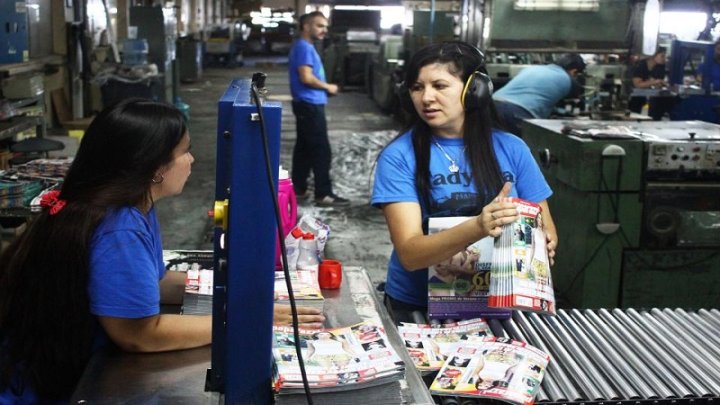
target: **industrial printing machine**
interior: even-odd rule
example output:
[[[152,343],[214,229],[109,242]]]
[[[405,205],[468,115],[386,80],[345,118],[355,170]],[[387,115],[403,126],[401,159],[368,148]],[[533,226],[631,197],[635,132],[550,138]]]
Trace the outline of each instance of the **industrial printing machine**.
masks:
[[[554,192],[551,203],[560,241],[553,273],[556,297],[560,306],[579,308],[639,308],[658,307],[717,308],[720,303],[720,261],[720,198],[720,125],[697,121],[628,122],[624,121],[572,121],[531,119],[523,123],[524,138]]]

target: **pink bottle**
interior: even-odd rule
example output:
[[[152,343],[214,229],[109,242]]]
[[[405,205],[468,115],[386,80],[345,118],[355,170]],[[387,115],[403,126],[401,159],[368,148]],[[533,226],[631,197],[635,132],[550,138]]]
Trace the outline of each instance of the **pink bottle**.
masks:
[[[278,194],[278,200],[280,211],[281,220],[283,228],[283,240],[295,226],[297,222],[297,203],[292,181],[289,177],[288,171],[283,169],[281,165],[279,171]],[[282,268],[282,262],[279,242],[276,242],[276,269]]]

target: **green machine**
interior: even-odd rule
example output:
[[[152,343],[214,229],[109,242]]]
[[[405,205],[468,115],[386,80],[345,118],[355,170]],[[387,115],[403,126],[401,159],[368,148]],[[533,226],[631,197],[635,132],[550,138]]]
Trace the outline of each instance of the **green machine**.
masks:
[[[555,265],[552,270],[556,298],[560,307],[594,308],[620,307],[624,308],[669,307],[699,308],[720,306],[720,146],[720,126],[699,121],[669,122],[574,121],[532,119],[523,122],[523,138],[530,148],[554,193],[549,201],[559,240]]]

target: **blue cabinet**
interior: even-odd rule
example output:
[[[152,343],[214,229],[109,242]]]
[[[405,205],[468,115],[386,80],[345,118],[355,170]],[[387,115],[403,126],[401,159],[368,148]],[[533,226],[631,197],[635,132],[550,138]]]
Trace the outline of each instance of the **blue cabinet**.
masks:
[[[4,0],[0,2],[0,64],[26,62],[29,56],[28,43],[28,35],[27,6],[25,0]]]

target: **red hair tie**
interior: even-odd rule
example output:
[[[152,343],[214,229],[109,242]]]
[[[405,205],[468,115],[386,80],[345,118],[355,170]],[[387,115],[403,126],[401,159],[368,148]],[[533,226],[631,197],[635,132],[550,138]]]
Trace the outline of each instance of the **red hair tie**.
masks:
[[[59,190],[53,190],[46,193],[41,197],[40,202],[40,206],[44,208],[49,208],[49,214],[54,215],[61,211],[64,206],[66,205],[67,201],[59,198],[60,192]]]

